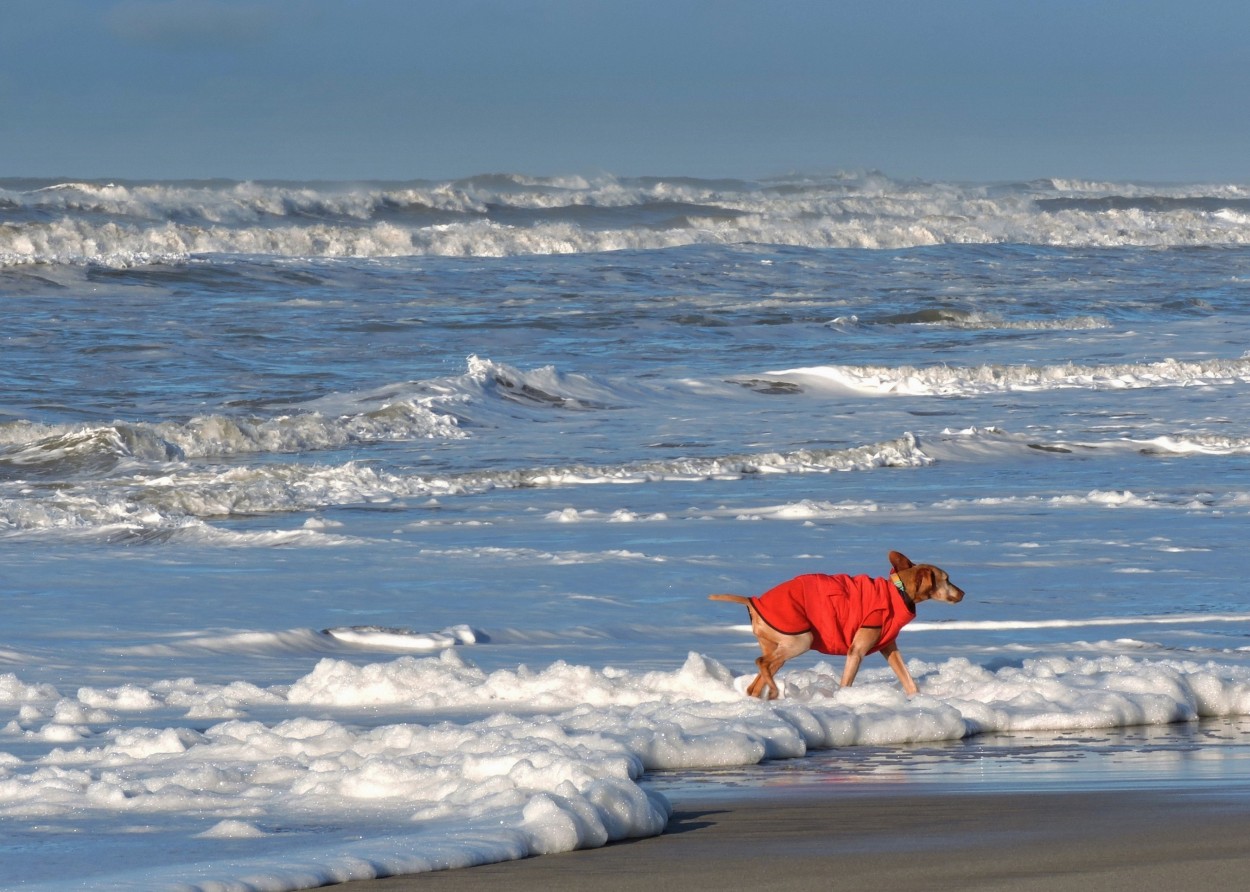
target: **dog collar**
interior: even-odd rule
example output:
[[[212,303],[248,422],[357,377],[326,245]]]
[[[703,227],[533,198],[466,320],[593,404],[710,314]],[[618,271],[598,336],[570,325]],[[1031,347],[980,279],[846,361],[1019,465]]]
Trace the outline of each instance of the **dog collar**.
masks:
[[[912,599],[908,594],[903,582],[897,573],[891,572],[889,579],[894,584],[903,600],[906,605],[913,614],[915,613],[915,605]]]

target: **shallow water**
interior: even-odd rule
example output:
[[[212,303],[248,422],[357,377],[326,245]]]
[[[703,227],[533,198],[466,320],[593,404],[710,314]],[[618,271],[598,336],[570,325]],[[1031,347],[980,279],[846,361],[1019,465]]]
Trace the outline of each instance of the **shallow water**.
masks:
[[[1243,797],[1250,787],[1250,725],[1243,717],[1166,725],[1073,732],[1022,732],[931,744],[814,752],[802,759],[711,771],[656,772],[643,779],[645,784],[678,803],[695,800],[817,795],[872,796],[940,791],[946,794],[1115,790],[1182,790],[1191,795]]]

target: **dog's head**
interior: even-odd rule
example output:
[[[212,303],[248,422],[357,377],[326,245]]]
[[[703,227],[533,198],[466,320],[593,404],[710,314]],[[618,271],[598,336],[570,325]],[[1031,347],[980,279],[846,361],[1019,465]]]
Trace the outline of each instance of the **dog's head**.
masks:
[[[932,599],[952,603],[959,603],[964,597],[964,591],[951,582],[947,572],[935,566],[926,564],[915,564],[900,552],[892,551],[888,554],[891,565],[903,581],[908,596],[916,603]]]

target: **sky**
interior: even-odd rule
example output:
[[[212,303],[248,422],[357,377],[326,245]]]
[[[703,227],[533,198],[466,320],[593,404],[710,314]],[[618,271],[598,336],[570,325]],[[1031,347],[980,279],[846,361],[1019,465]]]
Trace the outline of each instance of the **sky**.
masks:
[[[893,177],[962,181],[1003,181],[1039,178],[1250,183],[1250,2],[1235,0],[612,0],[4,0],[0,21],[0,177],[305,179],[358,180],[449,179],[477,174],[762,177],[786,173],[879,170]]]

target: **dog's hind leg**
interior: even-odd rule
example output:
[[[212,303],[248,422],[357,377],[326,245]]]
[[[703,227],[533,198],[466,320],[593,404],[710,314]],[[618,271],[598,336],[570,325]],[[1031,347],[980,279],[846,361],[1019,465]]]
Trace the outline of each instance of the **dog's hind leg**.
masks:
[[[774,676],[788,660],[807,652],[810,648],[812,637],[811,633],[804,633],[800,635],[782,635],[778,638],[757,635],[763,654],[755,660],[758,670],[757,676],[746,691],[751,696],[760,696],[767,690],[766,699],[777,699],[780,695],[780,688]]]
[[[774,672],[774,655],[777,649],[776,644],[770,641],[766,643],[761,641],[762,655],[754,660],[758,671],[755,678],[747,688],[747,694],[752,697],[759,697],[764,696],[765,699],[776,699],[779,695],[779,689],[775,681]],[[776,663],[776,668],[780,667],[784,660]]]
[[[748,695],[754,697],[762,697],[769,700],[779,698],[780,690],[776,682],[774,672],[781,667],[783,661],[775,663],[762,655],[755,660],[758,670],[756,678],[747,689]]]

